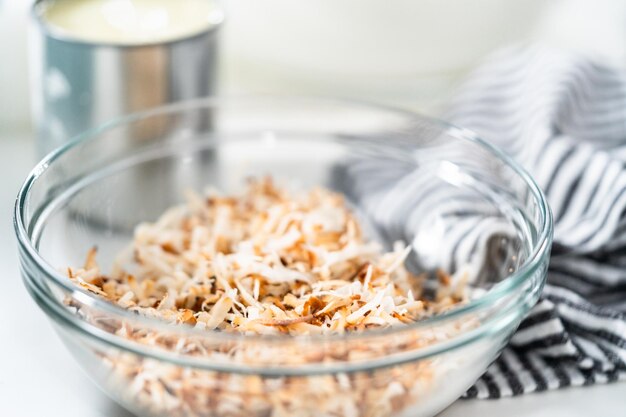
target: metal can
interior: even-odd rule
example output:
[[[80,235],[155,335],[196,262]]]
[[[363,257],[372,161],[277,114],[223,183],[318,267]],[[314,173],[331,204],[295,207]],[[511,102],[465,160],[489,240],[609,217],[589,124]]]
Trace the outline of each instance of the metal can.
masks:
[[[222,20],[214,19],[204,30],[185,37],[162,41],[133,44],[122,44],[90,41],[71,36],[57,30],[44,19],[43,11],[51,0],[37,0],[32,9],[34,28],[31,38],[31,78],[33,113],[37,138],[37,150],[40,156],[61,145],[80,133],[103,123],[124,115],[178,101],[207,96],[215,93],[215,77],[217,65],[218,35]],[[153,135],[153,130],[163,126],[143,126],[143,131],[135,132],[133,140]]]

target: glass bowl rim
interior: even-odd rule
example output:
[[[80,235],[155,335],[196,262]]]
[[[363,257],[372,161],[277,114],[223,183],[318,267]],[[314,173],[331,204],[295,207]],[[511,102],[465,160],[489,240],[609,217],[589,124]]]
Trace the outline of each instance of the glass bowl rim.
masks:
[[[504,297],[513,294],[537,269],[549,253],[552,241],[553,226],[552,213],[543,192],[527,171],[501,150],[482,139],[470,130],[458,127],[446,122],[411,111],[393,106],[374,104],[359,100],[310,96],[276,95],[244,95],[231,97],[208,97],[177,102],[117,118],[81,133],[66,144],[49,153],[31,170],[18,193],[14,209],[14,228],[21,251],[20,256],[26,256],[44,276],[69,294],[90,307],[113,315],[117,318],[148,325],[151,328],[159,328],[184,336],[198,336],[226,341],[248,340],[278,342],[300,338],[312,341],[347,341],[378,336],[383,337],[459,318],[471,313],[494,305]],[[317,104],[331,104],[355,108],[360,107],[372,111],[383,111],[439,127],[446,135],[473,143],[503,162],[520,177],[531,192],[538,206],[542,221],[538,228],[537,241],[532,247],[527,259],[516,271],[475,299],[464,305],[443,313],[406,325],[342,334],[306,335],[246,335],[237,333],[213,332],[165,322],[156,318],[140,316],[112,303],[102,299],[75,285],[45,260],[36,248],[25,225],[25,208],[32,187],[54,161],[84,142],[95,140],[103,132],[147,118],[201,108],[218,108],[231,103],[266,103],[271,100],[285,103],[310,102]],[[59,302],[43,288],[29,288],[54,301]],[[535,290],[543,284],[545,278],[536,284]],[[77,315],[72,315],[76,321],[81,320]]]
[[[74,332],[92,339],[100,344],[142,357],[173,365],[209,371],[268,377],[305,377],[343,373],[369,372],[435,357],[481,341],[485,337],[502,331],[506,328],[499,322],[502,315],[510,319],[504,322],[507,327],[512,321],[521,320],[521,314],[526,312],[517,304],[510,304],[498,315],[490,316],[478,326],[438,342],[400,353],[400,357],[387,355],[354,362],[314,362],[302,364],[258,364],[213,361],[209,358],[177,353],[134,342],[101,329],[86,321],[75,320],[75,316],[62,306],[36,288],[31,286],[32,282],[27,282],[28,290],[45,313],[56,323],[65,328],[69,326]],[[27,276],[24,281],[32,281]],[[295,337],[289,341],[299,340]],[[272,341],[280,341],[277,337]]]

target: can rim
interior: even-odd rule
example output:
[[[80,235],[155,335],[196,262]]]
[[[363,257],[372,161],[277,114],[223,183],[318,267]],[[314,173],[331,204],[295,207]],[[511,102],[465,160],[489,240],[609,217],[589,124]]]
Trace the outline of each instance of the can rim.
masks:
[[[224,6],[222,0],[205,0],[208,2],[214,3],[216,8],[221,14],[219,21],[213,22],[204,29],[192,32],[186,35],[157,41],[148,41],[132,43],[109,42],[103,41],[95,41],[78,37],[48,23],[43,19],[41,11],[45,3],[52,0],[36,0],[31,7],[31,16],[45,36],[60,41],[78,46],[93,47],[100,47],[126,49],[172,45],[196,39],[207,35],[217,31],[223,24],[225,20]]]

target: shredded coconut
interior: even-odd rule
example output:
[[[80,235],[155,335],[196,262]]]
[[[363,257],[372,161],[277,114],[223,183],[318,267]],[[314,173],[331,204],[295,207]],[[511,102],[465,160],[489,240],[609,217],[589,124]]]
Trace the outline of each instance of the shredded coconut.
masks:
[[[236,332],[247,334],[286,334],[297,335],[341,333],[403,325],[447,310],[468,299],[461,285],[444,291],[433,301],[422,297],[421,278],[414,275],[403,266],[412,249],[397,241],[392,252],[385,253],[378,243],[366,240],[358,221],[340,194],[316,187],[307,193],[292,194],[275,186],[269,178],[250,181],[245,192],[237,196],[225,196],[214,191],[204,196],[188,192],[186,205],[170,209],[155,222],[137,226],[131,247],[122,253],[108,275],[101,272],[96,260],[96,249],[90,250],[83,268],[67,270],[69,278],[83,288],[138,314],[209,331]],[[326,386],[311,388],[311,403],[293,406],[279,389],[268,387],[277,380],[251,376],[235,376],[249,386],[242,397],[213,386],[210,377],[199,378],[202,372],[189,370],[185,377],[178,368],[123,354],[106,358],[121,376],[132,379],[134,401],[172,415],[306,415],[303,410],[319,411],[319,415],[356,416],[383,416],[404,406],[415,383],[415,373],[430,375],[426,362],[403,366],[413,369],[413,376],[400,377],[389,371],[390,383],[368,386],[361,374],[327,376]],[[115,334],[143,343],[166,344],[181,353],[210,356],[214,360],[236,356],[263,359],[264,352],[213,351],[190,339],[167,340],[154,332],[138,331],[120,325]],[[213,392],[220,398],[203,403],[196,398],[199,392]],[[352,402],[336,398],[340,391],[351,391]],[[443,287],[450,284],[451,278],[440,271],[439,280]],[[350,352],[349,358],[367,358],[365,347],[363,352]],[[303,377],[285,378],[285,384],[302,383]],[[427,341],[415,339],[412,344],[423,345]],[[326,398],[324,411],[318,401]],[[446,336],[432,335],[432,341]]]

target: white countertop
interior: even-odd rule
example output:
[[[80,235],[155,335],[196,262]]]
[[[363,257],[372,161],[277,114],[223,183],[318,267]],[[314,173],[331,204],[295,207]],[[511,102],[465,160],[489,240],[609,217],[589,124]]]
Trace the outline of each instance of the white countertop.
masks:
[[[79,368],[54,332],[46,317],[29,297],[20,279],[16,246],[11,219],[14,200],[19,186],[34,162],[32,142],[27,134],[13,135],[3,134],[0,138],[0,261],[5,271],[0,288],[0,334],[2,338],[0,345],[0,416],[9,417],[61,416],[66,417],[132,417],[130,414],[105,397]],[[587,417],[591,416],[616,417],[625,415],[626,382],[611,385],[569,389],[511,399],[483,401],[459,401],[442,413],[440,417],[532,416],[537,417]]]

